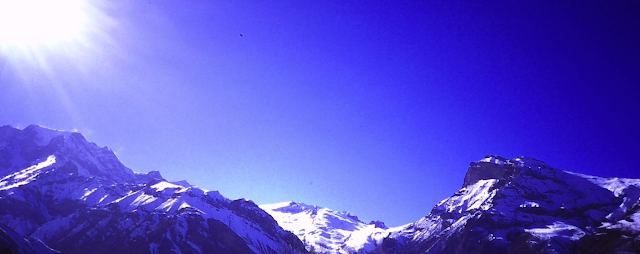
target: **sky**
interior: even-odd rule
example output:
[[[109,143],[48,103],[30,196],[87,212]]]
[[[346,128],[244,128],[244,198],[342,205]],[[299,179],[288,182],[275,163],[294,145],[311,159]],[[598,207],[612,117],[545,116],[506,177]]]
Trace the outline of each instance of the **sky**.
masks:
[[[9,18],[17,25],[0,27],[0,124],[23,128],[31,124],[82,133],[89,141],[111,148],[125,165],[137,172],[157,170],[169,181],[185,180],[206,190],[217,190],[230,199],[245,198],[261,204],[295,201],[353,213],[363,221],[382,220],[390,227],[410,223],[426,216],[438,202],[460,189],[469,164],[491,154],[512,158],[529,155],[557,168],[596,176],[640,178],[638,163],[640,156],[640,1],[494,1],[485,4],[474,1],[186,1],[128,1],[72,0],[67,8],[52,9],[48,20]],[[36,7],[28,7],[26,13],[36,13]]]

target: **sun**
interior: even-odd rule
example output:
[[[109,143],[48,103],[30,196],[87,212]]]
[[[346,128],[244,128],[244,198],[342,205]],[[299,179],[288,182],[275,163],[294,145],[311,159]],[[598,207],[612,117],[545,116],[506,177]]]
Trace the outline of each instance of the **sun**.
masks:
[[[112,35],[117,32],[118,23],[111,14],[116,8],[107,0],[0,0],[0,86],[6,86],[10,84],[27,88],[31,90],[54,87],[58,91],[62,91],[71,84],[80,84],[80,82],[68,82],[68,80],[91,76],[91,71],[104,70],[111,62],[111,54],[117,55],[120,51]]]
[[[68,65],[75,64],[77,68],[82,68],[92,56],[96,55],[101,47],[107,43],[111,43],[111,33],[116,25],[115,20],[105,10],[112,10],[110,3],[105,0],[0,0],[0,71],[5,68],[5,72],[16,73],[23,77],[34,76],[27,71],[52,72],[52,66],[63,62]]]
[[[86,19],[83,9],[85,3],[81,0],[0,0],[0,43],[5,46],[16,45],[28,45],[54,43],[73,39],[81,35]]]

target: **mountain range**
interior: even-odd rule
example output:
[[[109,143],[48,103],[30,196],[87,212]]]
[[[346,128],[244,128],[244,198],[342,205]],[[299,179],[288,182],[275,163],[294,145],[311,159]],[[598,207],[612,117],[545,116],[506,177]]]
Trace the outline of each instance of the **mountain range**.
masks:
[[[122,164],[111,150],[87,141],[80,133],[59,131],[32,125],[21,130],[10,126],[0,126],[0,253],[286,253],[640,253],[640,180],[589,176],[553,168],[542,161],[527,157],[511,159],[491,155],[470,164],[461,189],[435,206],[425,217],[404,226],[389,228],[379,221],[365,223],[352,214],[292,201],[283,203],[259,206],[246,199],[230,200],[215,191],[204,190],[185,181],[171,182],[164,179],[159,172],[136,173]]]
[[[4,230],[3,238],[13,239],[7,243],[0,243],[0,248],[12,248],[16,246],[41,248],[35,239],[44,242],[49,248],[68,253],[307,253],[302,243],[294,234],[282,229],[273,218],[252,202],[244,199],[230,200],[216,192],[204,190],[184,182],[168,182],[156,171],[143,174],[134,172],[120,163],[112,151],[89,142],[79,133],[61,132],[32,125],[21,131],[9,126],[0,127],[0,223],[12,230]],[[36,253],[29,250],[14,248],[15,253]],[[15,239],[16,233],[24,239]],[[27,245],[24,241],[35,244]]]

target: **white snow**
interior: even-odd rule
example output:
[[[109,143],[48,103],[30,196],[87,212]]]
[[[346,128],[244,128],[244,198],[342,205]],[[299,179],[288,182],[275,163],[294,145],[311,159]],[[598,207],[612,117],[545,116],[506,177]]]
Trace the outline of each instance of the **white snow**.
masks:
[[[525,229],[525,231],[532,234],[541,239],[546,240],[550,239],[550,238],[559,236],[560,237],[568,238],[572,240],[578,240],[587,234],[581,229],[575,226],[567,224],[563,222],[557,221],[552,224],[548,225],[544,228]]]
[[[502,165],[506,162],[496,157],[492,156],[488,156],[478,162],[486,162],[495,164]]]
[[[615,224],[610,222],[604,222],[602,226],[601,225],[602,228],[613,229],[622,229],[622,230],[636,234],[640,233],[640,223],[638,223],[640,220],[640,212],[636,212],[636,213],[630,215],[629,218],[632,221],[626,220],[620,220],[615,222]]]
[[[640,232],[640,213],[627,214],[633,207],[637,206],[640,198],[640,179],[604,178],[557,170],[536,159],[525,157],[507,160],[497,156],[490,156],[479,161],[501,165],[508,164],[523,169],[536,171],[538,175],[521,175],[516,179],[524,188],[515,188],[510,181],[496,188],[497,179],[481,180],[461,190],[453,196],[442,201],[434,209],[434,215],[430,215],[413,224],[390,229],[382,229],[365,223],[345,212],[337,212],[326,208],[290,202],[259,206],[270,214],[284,229],[289,230],[318,249],[326,248],[329,253],[342,253],[360,250],[370,251],[386,236],[405,236],[415,238],[427,238],[465,225],[469,219],[483,212],[498,214],[517,219],[516,213],[530,215],[527,211],[543,212],[555,209],[570,209],[609,202],[613,194],[623,199],[619,208],[606,217],[609,222],[605,222],[602,227],[611,229],[618,228]],[[178,214],[181,209],[196,209],[205,219],[213,218],[222,222],[248,241],[252,250],[257,248],[252,245],[264,244],[278,251],[279,247],[271,237],[265,234],[255,222],[246,219],[227,209],[224,205],[231,202],[217,192],[208,192],[182,181],[174,182],[161,181],[149,187],[141,183],[107,183],[105,179],[85,181],[72,180],[63,184],[37,185],[43,193],[51,193],[55,199],[71,198],[98,209],[106,208],[109,204],[118,204],[123,212],[146,213],[166,213],[169,217]],[[4,177],[0,181],[0,190],[9,190],[3,198],[17,199],[21,195],[19,186],[30,183],[43,173],[55,172],[55,164],[62,165],[69,157],[51,155],[30,166]],[[540,224],[525,230],[541,239],[560,237],[576,240],[586,235],[582,229],[550,217],[534,214],[530,220]],[[33,234],[44,239],[56,236],[60,230],[70,230],[69,225],[74,218],[70,216],[62,218],[50,218],[42,225],[16,218],[1,218],[13,222],[11,226],[22,232],[37,232]],[[76,144],[69,144],[68,149],[78,149],[77,159],[99,166],[98,170],[106,169],[99,157],[107,154]],[[45,145],[55,136],[71,134],[37,129],[40,136],[40,145]],[[583,214],[584,219],[590,217],[599,222],[606,214],[592,209]],[[132,221],[120,221],[120,228],[135,227]],[[91,176],[89,171],[71,160],[78,165],[79,175]],[[454,217],[447,219],[449,223],[441,223],[446,220],[436,214],[449,213]],[[149,249],[153,253],[157,252],[159,246],[152,244]],[[504,237],[497,234],[490,237],[498,240]],[[84,225],[72,228],[79,233]],[[593,187],[593,191],[576,191]],[[184,226],[178,232],[186,234]],[[535,194],[525,198],[523,194]],[[496,198],[498,190],[502,194]]]
[[[46,160],[28,168],[18,173],[14,178],[14,180],[21,180],[29,177],[31,173],[54,164],[56,161],[56,157],[53,155],[49,155]]]
[[[40,172],[39,171],[56,163],[56,159],[55,155],[49,155],[47,159],[34,165],[10,175],[7,176],[0,180],[0,190],[4,190],[9,189],[23,185],[28,183],[36,178]]]
[[[82,195],[81,199],[85,200],[99,188],[92,188],[94,189],[85,190],[84,194]]]
[[[526,156],[521,156],[510,161],[516,162],[515,163],[515,164],[521,167],[529,167],[533,168],[548,167],[548,165],[544,162],[534,158]]]
[[[315,251],[327,251],[327,253],[344,253],[357,251],[362,249],[369,251],[393,230],[399,231],[401,228],[388,229],[376,228],[375,225],[370,225],[356,219],[346,212],[337,212],[323,207],[313,206],[295,202],[284,202],[258,206],[268,212],[284,229],[292,232],[309,245],[314,246]]]
[[[181,189],[185,187],[183,186],[172,183],[166,182],[167,181],[163,181],[161,182],[160,182],[151,186],[151,188],[157,189],[157,191],[163,191],[168,188],[175,189]]]
[[[455,196],[444,200],[439,203],[436,208],[440,207],[448,212],[453,212],[462,213],[470,210],[481,209],[488,209],[492,204],[486,201],[490,200],[495,194],[497,190],[490,190],[493,185],[499,180],[495,179],[489,179],[487,180],[481,180],[460,190]]]
[[[525,202],[518,207],[523,208],[537,208],[541,206],[536,202],[531,201],[527,201]]]

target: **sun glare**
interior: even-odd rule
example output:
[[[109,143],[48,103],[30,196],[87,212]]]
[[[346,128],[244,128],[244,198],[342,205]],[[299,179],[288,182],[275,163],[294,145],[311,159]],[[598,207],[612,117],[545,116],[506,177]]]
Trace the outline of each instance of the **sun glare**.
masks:
[[[82,27],[85,23],[85,14],[83,11],[83,0],[0,0],[0,44],[7,46],[24,46],[38,44],[43,44],[59,42],[67,40],[71,40],[80,35]]]
[[[14,77],[21,79],[24,84],[30,83],[47,84],[51,82],[40,82],[44,79],[52,80],[57,76],[64,75],[62,71],[65,67],[69,70],[78,70],[82,73],[94,66],[104,65],[104,52],[112,53],[118,51],[108,47],[113,44],[111,35],[117,25],[115,20],[106,12],[113,6],[109,2],[101,0],[0,0],[0,72],[9,73]]]

